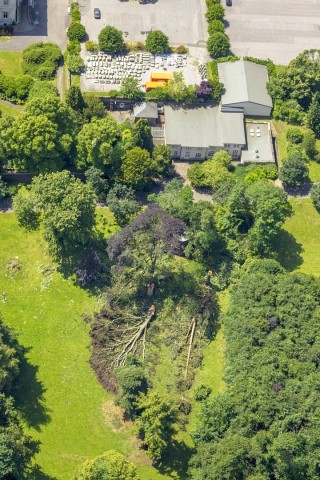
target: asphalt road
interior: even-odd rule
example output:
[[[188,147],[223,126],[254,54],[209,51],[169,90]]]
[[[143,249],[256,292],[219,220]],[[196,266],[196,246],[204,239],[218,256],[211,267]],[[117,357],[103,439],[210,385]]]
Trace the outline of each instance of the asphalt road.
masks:
[[[70,18],[67,12],[69,0],[35,0],[35,10],[38,11],[39,25],[31,25],[28,20],[26,7],[23,7],[22,18],[21,23],[15,26],[14,33],[11,39],[5,42],[0,42],[0,51],[18,51],[22,50],[32,43],[40,41],[51,42],[58,44],[62,50],[65,50],[67,44],[66,29],[69,23]]]
[[[158,29],[164,32],[169,38],[170,43],[174,45],[181,45],[203,46],[207,38],[207,27],[204,16],[206,9],[204,0],[152,0],[146,4],[139,4],[137,0],[129,0],[125,1],[115,0],[79,0],[83,22],[90,39],[96,40],[99,33],[102,28],[107,25],[114,26],[124,33],[125,40],[140,41],[144,42],[146,37],[146,32]],[[94,19],[93,10],[96,7],[100,8],[102,16],[100,20]]]
[[[233,53],[240,56],[247,55],[262,58],[270,58],[278,64],[286,64],[305,49],[320,48],[320,2],[315,0],[234,0],[232,7],[225,7],[226,19],[230,26],[225,31],[230,38]]]

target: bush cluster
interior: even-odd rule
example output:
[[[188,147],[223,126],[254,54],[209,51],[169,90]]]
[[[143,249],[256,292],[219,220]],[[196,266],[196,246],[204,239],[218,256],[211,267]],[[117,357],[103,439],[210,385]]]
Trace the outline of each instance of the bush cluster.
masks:
[[[35,78],[42,80],[48,80],[54,77],[61,58],[61,52],[58,46],[51,43],[37,42],[32,44],[23,51],[22,56],[22,65],[23,73],[28,74]]]

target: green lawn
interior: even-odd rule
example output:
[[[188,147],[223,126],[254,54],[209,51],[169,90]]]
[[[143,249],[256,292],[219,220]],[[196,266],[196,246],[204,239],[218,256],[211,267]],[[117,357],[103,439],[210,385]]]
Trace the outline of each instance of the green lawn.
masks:
[[[163,480],[169,478],[157,473],[148,463],[145,454],[139,451],[130,425],[122,425],[118,418],[113,419],[111,396],[104,391],[97,381],[89,365],[90,343],[87,324],[82,319],[82,313],[89,314],[99,307],[99,301],[93,296],[64,279],[57,271],[47,255],[44,243],[39,232],[26,233],[17,225],[14,214],[0,214],[0,241],[1,250],[0,265],[0,310],[7,324],[11,326],[18,336],[20,342],[27,350],[27,362],[23,365],[21,378],[16,393],[17,403],[30,434],[41,442],[41,448],[36,460],[43,472],[35,475],[33,480],[68,480],[81,462],[112,448],[126,454],[137,463],[142,480]],[[14,273],[7,267],[17,256],[22,270]],[[98,212],[100,216],[107,217],[106,212]]]
[[[310,199],[294,199],[292,203],[294,211],[294,215],[285,222],[283,231],[278,237],[275,248],[277,253],[278,259],[289,271],[300,271],[309,274],[320,275],[320,216],[313,206]]]
[[[0,102],[0,112],[1,112],[3,117],[8,116],[10,115],[15,117],[19,115],[21,112],[19,109],[15,108],[14,107]]]
[[[21,64],[22,53],[20,52],[0,52],[0,71],[4,74],[9,75],[18,75],[22,73]]]

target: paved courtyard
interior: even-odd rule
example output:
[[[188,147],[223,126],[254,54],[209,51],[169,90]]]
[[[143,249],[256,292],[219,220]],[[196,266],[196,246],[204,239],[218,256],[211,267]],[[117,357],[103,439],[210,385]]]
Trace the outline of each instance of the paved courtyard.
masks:
[[[83,22],[90,39],[96,40],[99,33],[102,28],[107,25],[114,26],[123,32],[125,40],[140,41],[144,42],[146,37],[146,32],[158,29],[164,32],[169,38],[170,43],[174,45],[184,45],[205,46],[205,42],[207,38],[207,27],[204,16],[206,9],[204,0],[152,0],[146,4],[139,4],[137,0],[129,0],[125,1],[117,0],[79,0]],[[102,14],[100,21],[93,18],[93,9],[96,7],[100,8]]]
[[[246,55],[263,58],[271,58],[275,63],[286,64],[305,49],[320,48],[320,0],[233,0],[233,6],[225,8],[226,16],[229,26],[226,31],[231,41],[233,53],[240,56]]]

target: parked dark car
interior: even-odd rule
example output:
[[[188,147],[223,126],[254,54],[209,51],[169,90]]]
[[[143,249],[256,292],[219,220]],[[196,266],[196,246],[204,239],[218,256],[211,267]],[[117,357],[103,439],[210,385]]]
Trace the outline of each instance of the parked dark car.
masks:
[[[101,12],[99,8],[94,8],[94,18],[96,19],[100,19],[101,17]]]
[[[232,6],[232,0],[226,0],[226,6]]]

